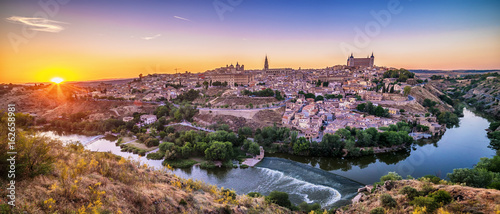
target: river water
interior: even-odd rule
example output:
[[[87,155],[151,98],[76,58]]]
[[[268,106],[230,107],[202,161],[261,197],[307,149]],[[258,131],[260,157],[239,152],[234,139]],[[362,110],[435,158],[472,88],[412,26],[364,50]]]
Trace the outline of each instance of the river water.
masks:
[[[390,171],[394,171],[405,177],[409,175],[419,177],[430,174],[443,178],[455,168],[470,168],[479,161],[480,157],[491,157],[496,153],[487,147],[490,141],[486,136],[486,129],[490,123],[485,119],[476,115],[470,111],[464,108],[464,117],[460,119],[460,127],[448,129],[438,142],[422,142],[402,151],[363,157],[354,159],[347,159],[316,157],[302,157],[280,154],[266,154],[266,158],[254,168],[240,169],[225,169],[203,170],[196,166],[188,169],[177,169],[172,172],[181,177],[202,180],[208,183],[227,188],[233,189],[240,194],[245,194],[249,192],[259,192],[265,195],[274,190],[286,192],[290,195],[290,200],[296,204],[305,201],[309,203],[319,203],[326,208],[347,204],[356,193],[357,189],[364,184],[368,184],[378,181],[380,177]],[[140,161],[154,167],[161,168],[161,161],[155,160],[148,160],[135,154],[122,152],[113,139],[101,139],[85,147],[94,151],[109,151],[118,155]],[[44,132],[45,135],[67,142],[73,141],[88,142],[92,137],[80,135],[58,135],[53,132]]]

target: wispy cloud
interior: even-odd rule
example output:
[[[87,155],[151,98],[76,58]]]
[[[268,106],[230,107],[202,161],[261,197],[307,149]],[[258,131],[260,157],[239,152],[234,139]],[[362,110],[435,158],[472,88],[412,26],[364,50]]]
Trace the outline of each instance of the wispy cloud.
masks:
[[[161,34],[156,34],[156,35],[148,37],[141,37],[142,39],[147,40],[151,40],[161,36]]]
[[[12,16],[10,17],[6,20],[16,23],[24,24],[30,26],[31,31],[32,30],[48,32],[56,33],[61,31],[65,29],[64,28],[57,24],[67,24],[67,23],[51,20],[43,18],[30,17]]]
[[[180,19],[186,21],[192,21],[190,20],[189,19],[177,16],[174,16],[174,18]]]

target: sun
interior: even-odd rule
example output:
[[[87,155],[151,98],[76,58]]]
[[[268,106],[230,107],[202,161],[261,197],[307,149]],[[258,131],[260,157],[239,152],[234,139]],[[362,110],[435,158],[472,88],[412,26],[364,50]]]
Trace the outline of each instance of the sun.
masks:
[[[55,77],[51,79],[51,81],[57,84],[59,84],[64,81],[62,78],[58,77]]]

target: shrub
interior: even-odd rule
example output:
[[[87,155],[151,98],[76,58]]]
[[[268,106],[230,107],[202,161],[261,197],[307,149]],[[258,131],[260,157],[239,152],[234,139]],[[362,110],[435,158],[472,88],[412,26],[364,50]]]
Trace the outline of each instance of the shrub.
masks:
[[[432,183],[437,184],[442,180],[438,177],[433,175],[426,175],[422,178],[426,178],[429,179]]]
[[[249,167],[248,165],[244,164],[240,165],[240,167],[241,169],[245,169]]]
[[[179,202],[179,205],[183,205],[183,206],[187,205],[187,202],[183,199],[182,198]]]
[[[187,159],[183,159],[179,160],[164,160],[162,164],[166,166],[167,164],[173,167],[174,168],[187,168],[191,167],[198,162],[193,160]]]
[[[409,200],[413,200],[415,197],[419,196],[419,192],[416,189],[409,186],[406,186],[402,188],[399,192],[401,194],[405,194]]]
[[[385,212],[384,208],[380,207],[378,207],[376,208],[371,210],[370,213],[371,214],[385,214]]]
[[[204,162],[200,164],[200,168],[205,169],[213,169],[217,166],[212,162],[207,162],[209,161],[205,162]]]
[[[287,193],[283,192],[276,191],[272,191],[269,195],[265,197],[266,201],[269,202],[277,204],[281,206],[289,208],[291,207],[291,203],[289,199],[289,195]]]
[[[263,195],[258,192],[249,192],[247,195],[251,197],[260,197]]]
[[[150,153],[146,156],[147,158],[148,159],[157,160],[161,160],[163,159],[165,154],[163,152],[159,151],[154,153]]]
[[[380,197],[381,202],[384,207],[386,207],[393,208],[397,206],[397,202],[392,198],[392,196],[386,193],[384,195],[383,193]]]
[[[421,191],[420,192],[421,195],[423,196],[427,196],[429,193],[434,191],[435,190],[432,186],[428,184],[424,184]]]
[[[439,207],[438,205],[432,197],[426,197],[421,196],[417,197],[409,203],[411,204],[415,207],[426,207],[428,211],[432,213],[433,211]]]
[[[400,180],[403,178],[400,175],[395,172],[389,172],[388,174],[381,177],[380,180],[382,182],[386,182],[384,181],[390,180],[394,181],[396,180]]]
[[[448,173],[447,177],[449,177],[451,182],[458,183],[465,183],[469,186],[475,187],[484,188],[490,184],[493,178],[493,173],[488,171],[485,169],[471,169],[463,168],[461,169],[455,169],[454,168],[453,173]]]
[[[148,147],[158,146],[159,144],[159,140],[155,138],[148,138],[145,142],[144,144]]]
[[[311,211],[316,210],[320,210],[321,208],[321,206],[317,203],[312,204],[308,204],[308,203],[304,201],[305,202],[301,202],[298,206],[298,207],[300,210],[301,211],[308,213]]]
[[[433,198],[435,202],[440,203],[442,203],[444,205],[449,204],[451,202],[452,198],[450,194],[446,191],[442,190],[437,190],[439,191],[434,192],[429,195],[429,197]]]

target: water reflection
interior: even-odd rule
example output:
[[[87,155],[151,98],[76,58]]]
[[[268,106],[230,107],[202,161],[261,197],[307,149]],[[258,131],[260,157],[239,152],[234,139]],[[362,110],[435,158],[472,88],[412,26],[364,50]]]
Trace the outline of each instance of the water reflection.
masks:
[[[380,177],[390,171],[394,171],[405,177],[408,175],[415,177],[419,177],[430,174],[438,176],[445,179],[447,174],[451,172],[456,168],[469,168],[478,162],[481,157],[492,157],[496,153],[488,147],[490,140],[487,138],[485,129],[489,126],[489,122],[483,118],[464,108],[464,117],[460,119],[460,125],[454,128],[448,129],[442,137],[426,139],[420,140],[410,147],[400,151],[354,158],[304,157],[296,156],[285,154],[265,154],[269,157],[278,157],[303,163],[347,177],[366,184],[376,182]]]

